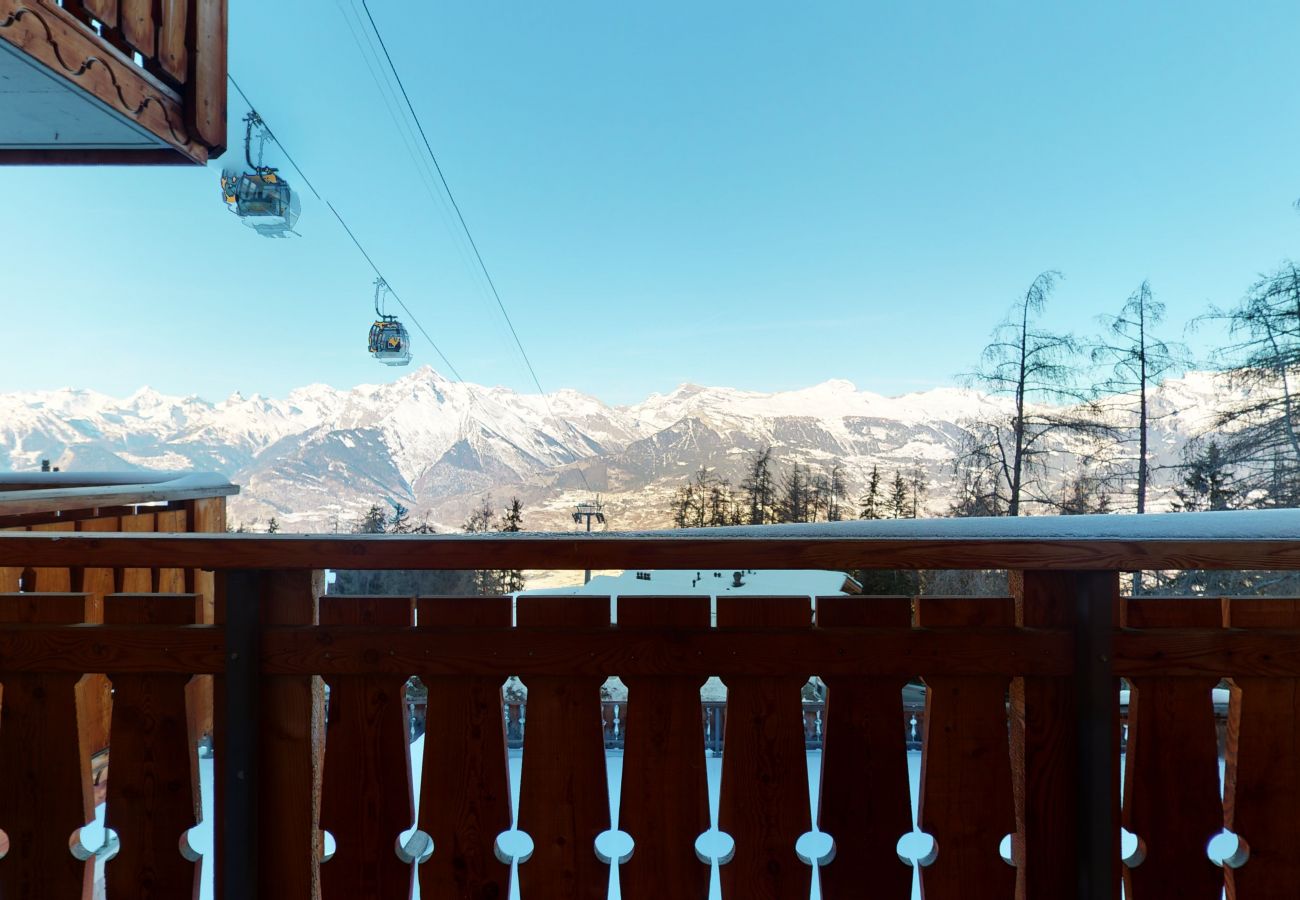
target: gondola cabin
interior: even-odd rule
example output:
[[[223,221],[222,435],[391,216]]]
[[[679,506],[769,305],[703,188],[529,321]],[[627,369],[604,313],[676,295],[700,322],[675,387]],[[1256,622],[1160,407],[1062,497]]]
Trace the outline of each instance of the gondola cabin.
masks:
[[[227,206],[244,224],[266,237],[283,237],[297,233],[293,230],[301,211],[299,198],[276,168],[262,164],[267,140],[274,141],[274,137],[255,109],[246,115],[245,154],[248,170],[242,174],[233,169],[224,169],[221,175],[222,196]],[[257,144],[256,162],[253,151],[254,140]]]
[[[374,310],[376,318],[370,329],[368,340],[368,350],[375,359],[386,365],[393,366],[406,366],[411,360],[410,343],[409,334],[398,318],[385,312],[385,301],[391,290],[381,276],[375,280]]]
[[[409,335],[404,326],[394,316],[383,316],[372,324],[369,335],[368,348],[372,356],[379,361],[390,366],[403,366],[409,364],[411,357]]]
[[[300,201],[287,182],[274,171],[239,174],[232,170],[224,170],[221,177],[223,198],[230,209],[248,226],[264,236],[273,237],[284,237],[292,233],[301,211]]]

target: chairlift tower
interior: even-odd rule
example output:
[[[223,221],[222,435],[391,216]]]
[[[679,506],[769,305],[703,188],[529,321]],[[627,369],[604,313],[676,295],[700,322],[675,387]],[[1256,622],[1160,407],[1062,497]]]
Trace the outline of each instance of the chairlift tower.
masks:
[[[600,524],[606,524],[606,519],[602,502],[598,497],[593,500],[586,500],[577,504],[572,514],[573,522],[580,524],[585,520],[586,532],[591,533],[593,519]],[[591,570],[586,568],[584,576],[584,584],[589,583],[591,576]]]

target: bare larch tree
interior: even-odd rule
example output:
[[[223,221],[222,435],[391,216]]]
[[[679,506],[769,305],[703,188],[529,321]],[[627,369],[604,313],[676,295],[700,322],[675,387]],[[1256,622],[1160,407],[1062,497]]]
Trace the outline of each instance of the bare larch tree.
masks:
[[[1038,323],[1060,274],[1049,270],[1036,277],[997,330],[983,352],[980,368],[966,376],[966,383],[992,397],[1011,400],[1009,415],[995,405],[965,421],[963,445],[955,462],[958,485],[974,486],[991,496],[958,498],[953,509],[1000,510],[1013,517],[1023,513],[1027,501],[1055,506],[1057,498],[1047,483],[1050,436],[1095,435],[1106,430],[1084,390],[1077,386],[1079,343],[1072,335],[1050,332]]]

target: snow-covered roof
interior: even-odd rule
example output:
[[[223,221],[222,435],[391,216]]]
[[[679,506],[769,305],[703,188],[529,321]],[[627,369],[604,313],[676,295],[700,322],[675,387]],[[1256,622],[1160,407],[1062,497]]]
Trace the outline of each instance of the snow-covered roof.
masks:
[[[236,495],[240,490],[221,475],[213,473],[132,470],[127,472],[74,472],[0,473],[0,515],[17,515],[73,509],[141,504]]]
[[[740,573],[740,586],[736,585],[736,570],[627,570],[617,575],[595,575],[589,583],[526,591],[526,595],[584,595],[607,596],[633,595],[670,596],[699,596],[738,595],[761,596],[824,596],[856,592],[857,584],[843,572],[822,570],[745,570]]]

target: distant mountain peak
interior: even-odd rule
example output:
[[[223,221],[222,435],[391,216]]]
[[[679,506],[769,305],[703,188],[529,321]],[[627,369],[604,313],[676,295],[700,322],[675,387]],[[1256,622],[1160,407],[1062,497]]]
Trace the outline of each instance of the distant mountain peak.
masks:
[[[577,390],[561,389],[548,397],[452,381],[427,364],[390,382],[343,389],[319,383],[298,387],[283,398],[237,392],[214,405],[197,397],[171,397],[145,386],[124,400],[73,387],[43,392],[0,394],[0,468],[35,469],[44,457],[67,469],[191,468],[220,471],[245,488],[230,506],[234,524],[276,516],[287,530],[311,530],[350,520],[380,498],[393,498],[431,521],[458,526],[471,506],[488,496],[498,503],[520,495],[529,528],[571,528],[570,507],[593,492],[603,494],[616,527],[664,526],[672,494],[702,465],[738,483],[750,452],[771,445],[779,468],[795,460],[819,468],[838,462],[846,471],[852,497],[873,465],[888,473],[922,465],[931,483],[930,503],[945,509],[963,418],[1006,402],[966,388],[941,387],[893,397],[866,392],[844,378],[799,389],[765,392],[687,383],[629,406],[612,406]],[[1157,441],[1162,463],[1174,462],[1185,439],[1203,427],[1226,385],[1213,374],[1192,373],[1164,384],[1153,398],[1159,408],[1179,412],[1161,419]]]

